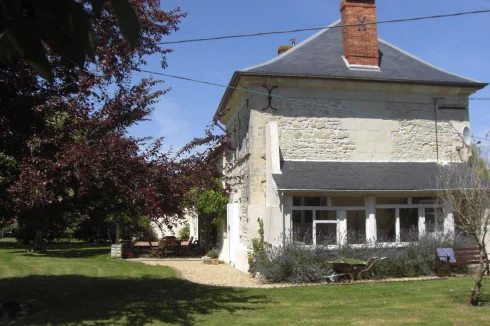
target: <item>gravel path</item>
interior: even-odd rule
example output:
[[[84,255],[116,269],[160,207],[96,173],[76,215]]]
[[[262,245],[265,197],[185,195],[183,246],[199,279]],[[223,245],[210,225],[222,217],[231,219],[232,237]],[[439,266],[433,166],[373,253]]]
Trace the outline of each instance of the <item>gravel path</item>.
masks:
[[[283,283],[279,284],[271,284],[263,283],[258,279],[250,277],[249,274],[244,273],[227,264],[213,265],[207,264],[203,264],[200,258],[150,259],[142,259],[130,259],[126,260],[136,263],[141,263],[156,266],[163,266],[170,267],[177,271],[181,277],[195,283],[207,285],[232,287],[253,288],[278,288],[304,286],[320,286],[324,285],[335,286],[340,284],[324,283],[298,284]],[[340,283],[343,285],[395,282],[422,281],[444,279],[437,277],[421,277],[417,278],[403,278],[379,280],[370,280],[358,282],[346,283]]]

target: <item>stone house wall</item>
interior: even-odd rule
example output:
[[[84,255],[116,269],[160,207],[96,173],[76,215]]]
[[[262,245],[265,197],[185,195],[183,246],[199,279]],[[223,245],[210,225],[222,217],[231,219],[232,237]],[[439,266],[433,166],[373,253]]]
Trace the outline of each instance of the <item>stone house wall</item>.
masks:
[[[254,92],[264,93],[264,87],[251,85],[247,87],[250,91],[231,112],[226,122],[226,127],[238,148],[226,160],[232,176],[241,176],[241,181],[230,198],[230,202],[240,203],[240,243],[246,246],[257,236],[258,225],[257,219],[266,216],[266,126],[269,121],[277,121],[280,153],[284,160],[312,160],[327,161],[332,160],[355,161],[434,161],[447,162],[466,158],[466,151],[457,152],[456,148],[463,145],[459,134],[464,126],[469,126],[469,110],[447,109],[434,109],[434,97],[445,97],[452,92],[451,88],[438,88],[421,86],[399,87],[389,85],[370,90],[379,86],[371,84],[346,83],[331,89],[305,86],[298,82],[298,88],[290,83],[273,91],[274,94],[298,100],[272,98],[272,105],[278,111],[268,108],[268,97]],[[467,97],[459,95],[463,100],[446,99],[437,101],[437,106],[469,106]],[[436,149],[435,114],[437,115],[438,144],[439,154]]]

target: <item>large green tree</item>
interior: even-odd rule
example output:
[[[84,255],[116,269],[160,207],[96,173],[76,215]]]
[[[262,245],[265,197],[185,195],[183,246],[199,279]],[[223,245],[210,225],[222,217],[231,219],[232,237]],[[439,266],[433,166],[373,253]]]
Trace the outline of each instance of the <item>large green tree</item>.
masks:
[[[119,24],[119,30],[132,48],[136,45],[140,32],[140,25],[136,14],[129,0],[24,0],[2,0],[0,6],[0,56],[7,60],[18,55],[28,62],[34,70],[47,80],[52,81],[53,75],[49,57],[52,54],[63,57],[71,61],[79,67],[83,67],[87,58],[95,62],[97,54],[97,34],[93,25],[94,16],[100,20],[104,12],[104,8],[111,8],[116,14]],[[132,1],[134,5],[138,6],[138,1]]]
[[[174,156],[162,151],[162,140],[137,139],[127,135],[127,129],[136,123],[148,119],[156,102],[167,90],[161,88],[161,82],[147,78],[133,80],[133,73],[146,64],[146,58],[151,55],[160,57],[162,68],[167,67],[165,55],[171,51],[157,45],[165,36],[178,29],[179,22],[186,14],[177,9],[168,11],[161,10],[160,0],[131,0],[140,27],[134,47],[124,40],[113,1],[105,3],[99,16],[87,4],[91,1],[80,1],[94,31],[96,43],[94,54],[96,62],[85,61],[82,65],[59,54],[49,47],[45,48],[51,63],[53,79],[51,83],[39,77],[20,51],[14,51],[9,58],[0,59],[0,181],[0,198],[2,202],[0,221],[6,222],[17,221],[21,231],[20,238],[31,240],[35,232],[47,234],[90,220],[94,225],[102,225],[108,221],[125,223],[130,219],[138,220],[142,216],[172,224],[184,216],[186,196],[193,187],[213,187],[214,181],[221,174],[211,161],[217,151],[196,152],[196,148],[212,148],[227,143],[226,136],[214,134],[212,130],[207,130],[202,138],[195,139]]]

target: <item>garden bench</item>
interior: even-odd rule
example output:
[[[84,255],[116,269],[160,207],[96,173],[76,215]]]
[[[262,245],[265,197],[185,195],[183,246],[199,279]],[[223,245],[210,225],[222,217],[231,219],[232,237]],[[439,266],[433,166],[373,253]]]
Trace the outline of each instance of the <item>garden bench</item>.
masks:
[[[437,276],[450,276],[450,271],[452,266],[457,266],[479,264],[480,262],[480,251],[479,247],[471,247],[467,248],[435,248],[435,258],[437,265]],[[490,275],[489,261],[487,256],[487,258],[485,261],[487,274]]]

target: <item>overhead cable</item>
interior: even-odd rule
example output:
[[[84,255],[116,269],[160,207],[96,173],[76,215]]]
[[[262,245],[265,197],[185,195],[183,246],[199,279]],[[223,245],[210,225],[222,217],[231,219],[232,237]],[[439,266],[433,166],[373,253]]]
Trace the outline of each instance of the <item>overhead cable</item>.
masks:
[[[252,37],[268,35],[279,34],[292,33],[308,31],[322,30],[328,27],[315,27],[273,31],[231,35],[201,38],[188,39],[182,40],[162,42],[158,42],[157,44],[167,45],[170,44],[177,44],[186,43],[207,41],[229,39],[235,38]],[[472,15],[486,13],[490,13],[490,10],[477,10],[479,11],[458,12],[458,13],[435,15],[400,19],[386,20],[356,24],[348,24],[332,26],[328,28],[337,28],[357,26],[364,26],[369,25],[406,22],[423,20],[444,18],[468,15]]]

